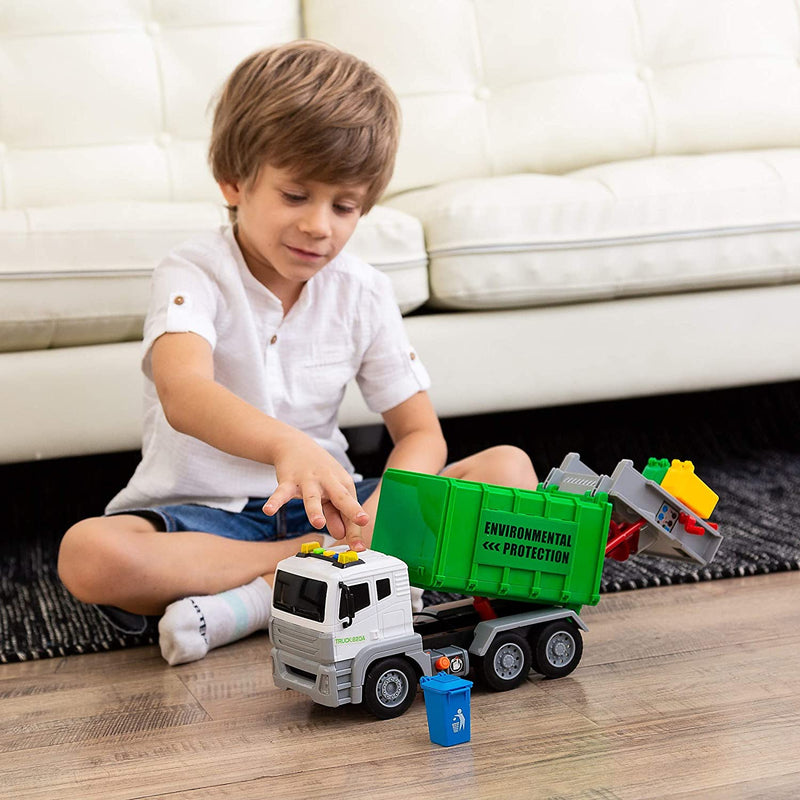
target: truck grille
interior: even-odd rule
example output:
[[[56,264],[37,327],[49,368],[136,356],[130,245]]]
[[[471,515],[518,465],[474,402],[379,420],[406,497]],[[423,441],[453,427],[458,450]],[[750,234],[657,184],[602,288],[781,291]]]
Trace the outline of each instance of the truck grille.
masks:
[[[271,632],[273,645],[283,650],[314,659],[318,661],[321,655],[320,636],[315,632],[291,623],[273,618]]]

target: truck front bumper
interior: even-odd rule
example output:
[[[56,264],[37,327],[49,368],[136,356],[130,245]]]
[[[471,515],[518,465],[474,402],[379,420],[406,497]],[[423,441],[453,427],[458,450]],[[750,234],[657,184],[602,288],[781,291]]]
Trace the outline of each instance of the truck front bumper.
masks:
[[[272,648],[273,680],[276,687],[298,691],[308,696],[316,703],[331,707],[336,707],[351,702],[349,671],[345,665],[321,664],[294,654]]]

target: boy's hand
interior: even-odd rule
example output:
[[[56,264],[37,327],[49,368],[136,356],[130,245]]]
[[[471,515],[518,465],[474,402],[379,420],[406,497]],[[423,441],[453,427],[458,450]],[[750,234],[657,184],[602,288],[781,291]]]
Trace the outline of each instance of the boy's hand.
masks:
[[[366,549],[361,530],[369,521],[367,514],[358,502],[352,477],[330,454],[305,435],[296,431],[275,448],[274,464],[278,479],[278,485],[263,507],[265,513],[272,517],[289,499],[302,498],[310,524],[317,530],[327,526],[330,535],[337,539],[345,539],[352,549],[360,551]]]

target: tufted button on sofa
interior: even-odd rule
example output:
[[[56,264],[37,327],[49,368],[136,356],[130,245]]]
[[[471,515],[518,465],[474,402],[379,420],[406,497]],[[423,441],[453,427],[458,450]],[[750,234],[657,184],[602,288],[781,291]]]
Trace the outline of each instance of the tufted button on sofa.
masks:
[[[139,447],[140,339],[150,272],[167,250],[197,232],[225,224],[227,215],[205,164],[210,99],[233,66],[254,49],[303,36],[325,40],[365,58],[384,74],[401,99],[404,126],[396,173],[382,203],[361,221],[350,248],[390,275],[413,340],[434,379],[432,395],[441,414],[453,415],[800,378],[800,8],[794,0],[605,0],[407,0],[274,0],[270,2],[186,3],[179,0],[39,3],[9,0],[0,13],[0,458],[8,462]],[[352,390],[343,407],[342,424],[362,424],[373,419]]]

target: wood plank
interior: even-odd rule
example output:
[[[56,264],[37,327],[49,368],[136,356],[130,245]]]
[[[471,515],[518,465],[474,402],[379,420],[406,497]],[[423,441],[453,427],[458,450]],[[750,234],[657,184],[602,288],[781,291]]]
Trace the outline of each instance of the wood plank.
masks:
[[[674,794],[665,795],[663,800],[707,800],[748,800],[752,798],[764,798],[770,800],[796,800],[800,792],[800,771],[781,775],[762,777],[733,784],[729,784]]]
[[[705,790],[758,775],[759,792],[751,796],[762,798],[761,781],[774,780],[774,770],[796,770],[796,755],[800,742],[799,715],[780,715],[780,708],[773,703],[756,711],[775,717],[772,724],[762,718],[745,722],[735,716],[702,721],[695,716],[664,722],[615,727],[600,731],[543,736],[535,732],[536,720],[490,708],[484,717],[493,725],[494,734],[487,737],[476,731],[470,744],[446,750],[428,742],[409,753],[403,745],[418,732],[401,729],[402,743],[392,756],[387,755],[385,746],[398,741],[392,736],[363,756],[356,755],[349,766],[333,757],[294,760],[295,769],[235,783],[223,782],[189,792],[169,793],[172,800],[195,800],[213,787],[213,797],[234,798],[279,796],[291,800],[313,797],[373,797],[379,800],[396,798],[399,790],[407,797],[454,796],[490,798],[526,797],[555,797],[571,800],[586,797],[612,797],[629,800],[666,797],[684,789],[703,797]],[[785,739],[782,751],[772,751],[769,762],[753,768],[753,753],[758,754],[764,734],[780,731]],[[514,731],[513,739],[497,728],[504,722]],[[308,754],[306,741],[298,747]],[[358,736],[362,747],[366,737]],[[286,748],[298,748],[296,741]]]
[[[40,680],[27,691],[17,685],[0,692],[2,712],[0,719],[0,753],[102,739],[141,730],[150,731],[195,723],[207,719],[207,714],[177,678],[163,673],[159,675],[143,675],[120,669],[111,683],[77,675],[61,677],[58,672],[53,680]]]
[[[599,606],[587,609],[581,614],[591,631],[587,634],[583,665],[610,662],[618,664],[639,658],[672,653],[692,653],[726,645],[733,641],[740,643],[768,641],[783,635],[798,618],[791,591],[797,591],[798,573],[788,572],[774,575],[732,579],[604,595]]]

